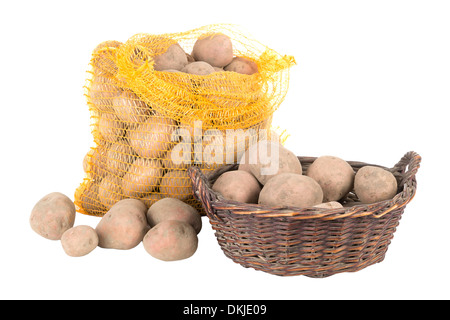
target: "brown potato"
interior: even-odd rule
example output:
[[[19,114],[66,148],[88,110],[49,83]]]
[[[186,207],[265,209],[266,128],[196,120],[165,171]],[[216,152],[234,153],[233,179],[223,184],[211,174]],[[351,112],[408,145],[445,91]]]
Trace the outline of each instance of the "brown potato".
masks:
[[[332,209],[343,208],[343,205],[340,203],[336,201],[332,201],[328,202],[325,202],[314,206],[314,207],[321,208]]]
[[[98,245],[99,240],[96,231],[92,227],[85,225],[78,225],[80,226],[73,227],[64,232],[61,238],[61,244],[66,254],[73,257],[79,257],[84,256],[88,254],[94,250]]]
[[[117,116],[112,113],[101,113],[98,123],[98,128],[99,132],[103,139],[110,142],[114,142],[124,137],[126,127],[124,123],[117,118]]]
[[[306,175],[318,182],[322,189],[324,194],[324,202],[334,201],[338,201],[348,194],[353,189],[353,185],[355,174],[353,168],[345,161],[337,157],[331,156],[321,156],[314,161],[307,170]]]
[[[62,193],[56,192],[48,194],[38,201],[32,209],[29,221],[32,229],[38,234],[45,238],[52,240],[59,240],[64,232],[74,226],[74,224],[76,213],[76,208],[72,200]]]
[[[88,89],[88,98],[92,105],[90,107],[96,111],[109,112],[114,112],[113,103],[116,98],[121,95],[122,90],[116,83],[112,77],[100,74],[98,75],[94,75]]]
[[[271,206],[285,206],[298,207],[300,208],[314,206],[323,202],[323,192],[319,184],[310,177],[293,173],[281,173],[269,179],[262,189],[258,199],[259,204]]]
[[[155,258],[165,261],[175,261],[189,258],[196,252],[198,245],[197,233],[191,225],[185,222],[177,220],[164,220],[156,225],[148,231],[143,240],[143,246],[148,253]]]
[[[214,68],[209,64],[205,62],[201,61],[197,61],[187,64],[183,69],[182,67],[181,72],[197,75],[207,75],[215,72]]]
[[[160,160],[154,159],[137,158],[131,165],[128,171],[124,176],[122,180],[122,189],[125,197],[132,198],[139,198],[145,194],[150,193],[153,189],[157,187],[163,174],[163,168]]]
[[[151,116],[149,119],[132,130],[128,130],[127,137],[130,144],[138,155],[145,158],[162,158],[168,150],[169,151],[173,146],[174,142],[171,141],[171,137],[172,131],[176,129],[177,125],[175,121],[169,118],[161,116]]]
[[[191,180],[186,170],[171,170],[166,173],[163,177],[160,184],[160,193],[165,197],[170,197],[178,199],[184,201],[192,197],[193,195]]]
[[[133,162],[135,158],[135,154],[133,150],[126,140],[121,140],[111,145],[111,146],[106,155],[106,169],[108,172],[110,174],[121,177],[127,173],[128,169]]]
[[[129,90],[124,90],[119,94],[113,97],[111,101],[111,105],[117,117],[128,125],[132,125],[146,121],[151,112],[151,108],[144,102],[133,92]]]
[[[257,64],[253,61],[247,58],[241,57],[234,57],[231,63],[224,67],[224,70],[227,71],[238,72],[236,73],[251,75],[255,73],[258,73],[258,69]]]
[[[106,209],[100,200],[99,195],[99,189],[98,182],[94,180],[90,180],[75,198],[78,199],[78,205],[87,213],[93,215],[101,215],[101,213],[106,211]]]
[[[167,51],[161,54],[154,57],[154,70],[160,71],[170,69],[180,70],[188,64],[188,59],[185,52],[178,43],[170,45],[167,49]]]
[[[391,199],[396,195],[398,186],[397,185],[397,181],[394,175],[390,172],[382,168],[373,166],[365,166],[358,170],[355,176],[354,187],[356,194],[362,203],[368,204]]]
[[[189,224],[193,227],[197,234],[199,233],[202,227],[202,223],[201,216],[197,210],[193,207],[189,205],[178,199],[174,198],[167,197],[160,200],[156,202],[148,209],[147,214],[147,219],[150,226],[152,227],[165,220],[178,220],[183,221]]]
[[[108,210],[117,202],[125,198],[124,197],[121,185],[121,180],[119,177],[112,175],[106,175],[100,182],[98,186],[98,197],[100,201],[105,207]]]
[[[199,37],[199,39],[195,42],[192,53],[192,57],[197,61],[203,61],[208,63],[212,66],[217,67],[223,67],[227,65],[232,61],[233,57],[233,47],[231,39],[226,35],[219,33],[212,34],[205,34]]]
[[[110,248],[124,250],[130,249],[136,247],[142,240],[148,229],[146,214],[147,209],[144,203],[136,199],[123,199],[111,207],[109,211],[105,214],[95,228],[99,238],[99,246],[103,248]]]
[[[212,187],[214,191],[218,192],[228,199],[240,202],[249,203],[258,203],[258,198],[261,191],[261,187],[257,179],[250,173],[246,171],[240,170],[234,171],[229,171],[222,174],[215,182]]]
[[[257,143],[252,145],[244,154],[239,162],[239,170],[243,170],[248,171],[256,177],[260,183],[264,185],[273,177],[281,173],[289,173],[302,174],[302,167],[298,158],[289,150],[280,144],[276,142],[268,140],[262,140]]]

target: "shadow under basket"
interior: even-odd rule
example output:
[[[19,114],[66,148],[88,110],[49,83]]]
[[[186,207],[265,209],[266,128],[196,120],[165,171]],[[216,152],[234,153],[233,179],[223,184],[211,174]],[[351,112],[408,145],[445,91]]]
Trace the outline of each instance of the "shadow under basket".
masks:
[[[229,200],[212,190],[212,185],[223,172],[239,169],[237,164],[227,165],[214,171],[207,177],[196,167],[191,167],[188,171],[192,181],[195,197],[202,203],[216,236],[219,244],[226,256],[245,267],[249,267],[279,276],[288,276],[303,275],[316,278],[326,277],[343,272],[355,272],[383,260],[386,252],[406,206],[414,197],[416,190],[416,173],[420,166],[421,157],[416,152],[409,152],[392,168],[355,161],[348,161],[356,173],[363,166],[370,165],[384,168],[393,173],[398,183],[398,193],[393,199],[370,204],[361,204],[353,191],[342,201],[344,208],[337,209],[278,207],[272,207],[256,204],[248,204]],[[304,174],[316,158],[312,157],[297,157],[302,164]]]

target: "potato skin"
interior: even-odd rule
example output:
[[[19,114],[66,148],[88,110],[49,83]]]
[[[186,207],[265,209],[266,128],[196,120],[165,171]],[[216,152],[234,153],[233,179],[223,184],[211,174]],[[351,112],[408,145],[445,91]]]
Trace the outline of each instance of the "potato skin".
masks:
[[[274,206],[287,206],[298,207],[300,208],[314,206],[323,202],[323,192],[319,184],[314,180],[308,176],[291,173],[280,173],[269,180],[262,189],[259,198],[259,204]]]
[[[324,194],[324,202],[337,201],[341,199],[349,193],[353,189],[353,185],[355,174],[353,168],[346,161],[334,156],[321,156],[314,161],[307,170],[306,175],[318,182],[322,189]]]
[[[396,179],[392,173],[382,168],[373,166],[364,166],[356,172],[354,186],[356,194],[362,203],[368,204],[391,199],[396,195],[398,186]]]
[[[36,203],[32,210],[29,221],[32,229],[37,233],[43,237],[52,240],[60,240],[63,233],[74,225],[76,213],[76,208],[73,202],[65,195],[59,192],[53,192],[45,196]]]
[[[221,68],[227,65],[232,62],[233,56],[233,48],[231,39],[227,36],[221,33],[217,33],[212,35],[202,36],[195,42],[192,53],[192,57],[197,61],[204,61],[208,63],[212,66]]]
[[[159,223],[148,231],[143,240],[143,246],[148,253],[155,258],[165,261],[173,261],[185,259],[191,257],[196,252],[198,245],[198,241],[197,234],[192,226],[185,222],[177,220],[166,220]]]
[[[80,226],[73,227],[69,229],[62,235],[61,240],[61,244],[66,254],[73,257],[79,257],[84,256],[88,254],[95,249],[98,245],[98,236],[96,232],[92,227],[85,225],[78,225]]]
[[[336,201],[329,201],[331,202],[326,202],[313,206],[319,208],[334,209],[343,208],[343,205],[340,203]]]
[[[130,167],[127,172],[124,176],[122,180],[122,189],[125,196],[129,198],[134,197],[140,197],[150,192],[158,185],[162,175],[163,175],[163,168],[160,160],[154,159],[137,158]]]
[[[209,64],[203,61],[198,61],[187,64],[183,69],[182,67],[181,72],[197,75],[207,75],[215,72],[215,69]]]
[[[118,202],[105,214],[95,228],[99,238],[99,246],[103,248],[109,248],[123,250],[134,248],[141,242],[148,229],[147,220],[145,215],[147,208],[144,203],[136,199],[125,199]]]
[[[299,160],[294,154],[279,143],[268,140],[262,140],[248,148],[240,160],[239,170],[247,171],[253,174],[262,185],[264,185],[273,177],[281,173],[289,173],[302,174],[302,166]],[[278,160],[274,155],[273,150],[278,150]],[[260,158],[260,152],[268,159]],[[262,170],[269,170],[266,173]],[[264,152],[264,147],[267,152]],[[264,162],[270,162],[267,164]]]
[[[169,69],[180,70],[188,63],[188,59],[185,52],[177,42],[168,47],[167,51],[165,53],[158,55],[154,57],[154,70],[160,71]]]
[[[234,57],[231,63],[224,67],[225,72],[226,71],[231,71],[243,74],[251,75],[258,72],[258,68],[255,62],[243,57]]]
[[[189,205],[178,199],[174,198],[167,197],[160,200],[154,203],[148,210],[146,214],[148,223],[152,227],[163,221],[168,220],[176,220],[183,221],[189,224],[193,227],[197,234],[199,233],[202,227],[202,223],[201,216],[197,210],[193,207]]]
[[[261,186],[256,178],[250,173],[246,171],[242,170],[238,170],[234,171],[229,171],[222,174],[216,181],[212,187],[213,190],[222,194],[225,198],[236,201],[246,203],[258,203],[259,194],[261,190]]]

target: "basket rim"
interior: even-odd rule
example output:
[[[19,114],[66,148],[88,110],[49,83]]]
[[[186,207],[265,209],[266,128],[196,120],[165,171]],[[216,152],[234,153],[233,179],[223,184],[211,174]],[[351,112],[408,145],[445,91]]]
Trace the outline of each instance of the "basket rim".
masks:
[[[390,168],[379,165],[356,161],[347,161],[355,171],[364,166],[376,166],[389,170],[398,178],[403,189],[391,199],[369,204],[359,203],[353,206],[335,209],[308,207],[303,208],[284,206],[270,206],[258,204],[249,204],[235,201],[224,198],[221,194],[212,190],[212,183],[219,175],[227,171],[236,170],[239,164],[232,164],[223,166],[215,170],[207,177],[203,173],[198,167],[193,166],[188,169],[188,173],[191,178],[195,197],[200,200],[209,218],[215,220],[222,220],[216,213],[217,210],[230,212],[228,214],[247,215],[262,218],[286,218],[298,220],[314,219],[331,220],[345,218],[355,218],[369,216],[376,218],[380,218],[392,211],[406,206],[415,196],[417,183],[415,175],[420,167],[421,157],[418,153],[411,151],[405,154],[396,165]],[[313,162],[318,157],[310,157],[298,156],[299,161]]]

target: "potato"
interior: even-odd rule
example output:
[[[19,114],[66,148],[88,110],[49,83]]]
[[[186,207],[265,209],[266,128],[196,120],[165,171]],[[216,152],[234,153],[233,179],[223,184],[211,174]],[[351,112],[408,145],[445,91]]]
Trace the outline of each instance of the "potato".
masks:
[[[106,169],[110,174],[121,177],[127,173],[128,169],[133,162],[135,158],[135,154],[133,150],[126,140],[121,140],[111,145],[111,146],[106,155]]]
[[[170,69],[181,70],[184,66],[188,64],[188,59],[185,52],[178,43],[170,45],[167,49],[167,51],[161,54],[154,57],[154,70],[160,71]]]
[[[61,244],[66,254],[73,257],[79,257],[84,256],[88,254],[95,249],[98,245],[99,240],[96,231],[92,227],[85,225],[78,225],[80,226],[73,227],[64,232],[61,238]]]
[[[214,68],[209,64],[205,62],[201,61],[197,61],[187,64],[183,69],[182,67],[181,72],[184,72],[189,74],[200,75],[207,75],[215,72]]]
[[[250,146],[246,151],[239,162],[239,170],[248,171],[254,175],[263,186],[274,176],[281,173],[289,173],[302,174],[302,166],[298,158],[292,152],[276,142],[268,140],[262,140],[257,143]]]
[[[332,209],[343,208],[343,205],[340,203],[336,201],[332,201],[328,202],[325,202],[314,206],[314,207],[321,208]]]
[[[111,104],[115,113],[119,119],[123,121],[128,125],[139,123],[146,121],[151,112],[151,108],[144,102],[133,92],[129,90],[125,90],[116,96],[111,100]]]
[[[323,192],[319,184],[310,177],[293,173],[281,173],[276,175],[266,182],[260,193],[258,203],[261,204],[271,206],[287,206],[298,207],[300,208],[314,206],[323,202]]]
[[[108,212],[104,215],[95,228],[99,238],[99,246],[103,248],[110,248],[124,250],[130,249],[136,247],[142,240],[148,229],[146,214],[147,208],[144,203],[136,199],[123,199],[112,206]]]
[[[196,252],[198,245],[197,233],[191,225],[183,221],[175,220],[164,220],[156,225],[148,231],[143,240],[143,245],[146,251],[152,256],[157,259],[165,261],[173,261],[185,259],[191,257]]]
[[[130,144],[138,155],[145,158],[162,158],[165,154],[168,151],[172,148],[174,143],[171,140],[172,131],[176,129],[176,122],[169,118],[161,116],[151,116],[149,119],[132,130],[128,130],[127,135]]]
[[[307,170],[306,175],[318,182],[322,189],[324,194],[324,202],[337,201],[341,199],[349,193],[353,189],[353,185],[355,174],[353,168],[345,161],[337,157],[331,156],[321,156],[314,161]]]
[[[125,198],[124,197],[121,185],[121,180],[119,177],[112,175],[106,175],[100,182],[98,186],[98,197],[100,201],[105,207],[108,210],[117,202]]]
[[[93,77],[88,90],[88,98],[92,105],[90,107],[97,111],[110,112],[114,112],[113,103],[116,98],[121,95],[122,91],[120,87],[116,83],[113,78],[105,75],[100,74]]]
[[[192,57],[197,61],[203,61],[208,63],[214,67],[223,67],[227,65],[232,62],[233,56],[233,48],[231,39],[227,36],[218,32],[213,34],[205,34],[199,37],[199,39],[195,42],[192,53]]]
[[[150,226],[153,227],[159,223],[166,220],[176,220],[183,221],[189,224],[193,227],[197,234],[199,233],[202,227],[202,223],[201,216],[197,210],[193,207],[189,205],[178,199],[174,198],[167,197],[160,200],[156,202],[148,209],[147,214],[147,220]]]
[[[180,169],[185,169],[189,168],[192,164],[193,148],[192,143],[187,144],[183,142],[178,142],[173,149],[166,153],[165,157],[161,161],[163,165],[167,170]]]
[[[110,142],[114,142],[121,139],[124,136],[126,127],[124,123],[117,118],[117,116],[112,113],[101,113],[98,123],[98,128],[99,132],[103,139]]]
[[[258,68],[256,63],[253,61],[247,58],[241,57],[234,57],[231,63],[224,67],[224,70],[227,71],[238,72],[236,73],[251,75],[258,72]]]
[[[395,176],[390,172],[382,168],[373,166],[365,166],[358,170],[355,176],[354,187],[356,194],[362,203],[368,204],[391,199],[396,195],[398,186]]]
[[[137,158],[132,164],[127,172],[124,176],[122,180],[122,189],[125,196],[129,198],[140,197],[147,193],[151,192],[158,185],[163,174],[163,168],[160,160],[154,159]]]
[[[191,180],[186,170],[171,170],[166,173],[163,177],[160,184],[160,193],[165,197],[170,197],[178,199],[184,201],[188,199],[193,196],[192,185]]]
[[[45,238],[52,240],[59,240],[64,232],[74,226],[76,211],[75,205],[70,198],[63,194],[58,192],[54,192],[49,194],[48,194],[38,201],[32,209],[29,221],[32,229],[38,234]]]
[[[229,171],[222,174],[215,182],[212,187],[213,190],[222,194],[225,198],[236,201],[246,203],[258,203],[258,199],[261,187],[257,179],[250,173],[246,171],[240,170],[234,171]]]

